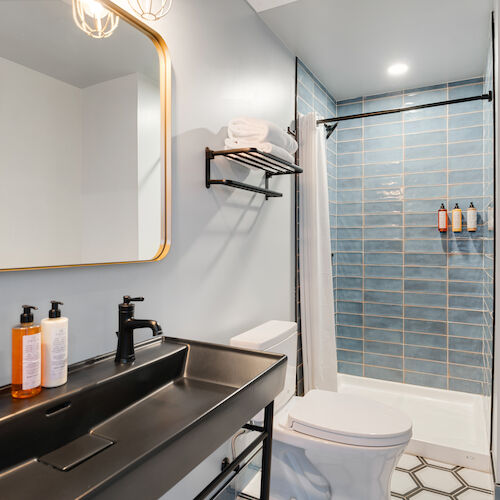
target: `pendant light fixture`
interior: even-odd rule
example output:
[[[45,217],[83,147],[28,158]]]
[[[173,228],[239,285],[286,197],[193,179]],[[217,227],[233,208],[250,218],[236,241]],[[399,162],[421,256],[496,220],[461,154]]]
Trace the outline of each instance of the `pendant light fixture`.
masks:
[[[142,18],[146,20],[152,21],[156,21],[166,16],[170,9],[172,5],[172,0],[129,0],[129,4],[133,11]]]
[[[92,38],[101,39],[109,37],[115,30],[118,25],[119,20],[118,16],[107,9],[97,0],[72,0],[73,4],[73,15],[76,25],[83,31]]]

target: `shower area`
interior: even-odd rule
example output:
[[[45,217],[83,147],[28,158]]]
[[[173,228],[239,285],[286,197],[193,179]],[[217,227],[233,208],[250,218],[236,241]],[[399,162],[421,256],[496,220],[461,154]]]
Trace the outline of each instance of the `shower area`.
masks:
[[[338,101],[304,65],[297,59],[297,114],[317,113],[320,126],[327,125],[327,154],[330,230],[334,295],[338,390],[367,396],[397,407],[413,417],[414,435],[407,452],[445,462],[487,471],[490,467],[494,282],[494,152],[493,53],[485,54],[484,74],[461,81],[439,82],[429,86]],[[453,232],[451,225],[452,210],[457,206],[462,210],[462,231]],[[448,212],[448,231],[438,231],[438,211],[443,203]],[[468,231],[467,210],[472,204],[477,210],[477,231]]]

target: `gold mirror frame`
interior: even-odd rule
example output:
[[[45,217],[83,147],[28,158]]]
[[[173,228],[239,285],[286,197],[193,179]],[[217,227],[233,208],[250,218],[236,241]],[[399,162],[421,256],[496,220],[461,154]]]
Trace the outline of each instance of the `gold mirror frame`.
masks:
[[[112,262],[71,264],[47,266],[11,268],[0,269],[0,272],[45,269],[51,269],[110,265],[154,262],[163,259],[169,251],[171,246],[171,121],[171,61],[169,51],[166,43],[161,36],[147,25],[131,14],[115,4],[110,0],[99,0],[106,8],[115,14],[121,19],[146,35],[153,43],[157,51],[159,59],[159,71],[161,112],[162,142],[161,148],[164,161],[163,173],[161,241],[158,251],[153,258],[146,260],[120,261]]]

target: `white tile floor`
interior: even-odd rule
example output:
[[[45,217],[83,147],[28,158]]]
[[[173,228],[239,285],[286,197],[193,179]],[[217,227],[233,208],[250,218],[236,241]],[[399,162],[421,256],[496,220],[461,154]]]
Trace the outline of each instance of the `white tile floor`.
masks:
[[[493,483],[492,476],[486,473],[438,462],[432,460],[405,454],[401,458],[393,475],[392,484],[392,500],[493,500]]]
[[[493,479],[490,474],[443,463],[411,455],[405,454],[401,458],[396,469],[393,474],[392,485],[392,500],[494,500],[493,493]],[[240,500],[258,499],[260,488],[260,471],[245,489],[245,495],[236,497]]]

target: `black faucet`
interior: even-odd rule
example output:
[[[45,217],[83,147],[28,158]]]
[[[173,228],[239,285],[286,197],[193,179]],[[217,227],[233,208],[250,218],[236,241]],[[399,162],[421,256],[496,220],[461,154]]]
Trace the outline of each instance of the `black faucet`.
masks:
[[[117,333],[118,339],[117,352],[116,350],[115,362],[123,364],[132,363],[135,359],[133,333],[135,329],[144,328],[150,328],[155,336],[162,334],[162,330],[159,324],[153,320],[134,319],[135,304],[133,302],[144,301],[144,297],[139,297],[133,298],[127,295],[123,297],[123,303],[119,304],[119,329]]]

